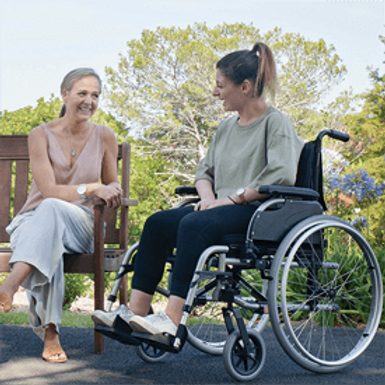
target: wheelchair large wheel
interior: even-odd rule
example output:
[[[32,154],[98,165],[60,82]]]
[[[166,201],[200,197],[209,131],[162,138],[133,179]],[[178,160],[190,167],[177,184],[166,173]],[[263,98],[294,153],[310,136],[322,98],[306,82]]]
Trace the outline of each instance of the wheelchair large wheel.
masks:
[[[216,299],[216,295],[218,289],[213,279],[201,281],[195,297],[193,310],[188,319],[188,339],[189,343],[199,350],[212,355],[222,355],[228,334],[225,324],[222,309],[227,306],[227,303]],[[267,280],[262,279],[259,269],[251,269],[234,272],[235,280],[238,291],[234,299],[234,306],[240,308],[245,323],[248,328],[253,328],[260,333],[266,325],[269,319],[269,315],[257,312],[246,307],[252,308],[258,301],[258,294],[266,295],[267,289]]]
[[[247,333],[250,341],[249,352],[246,348],[240,333],[238,330],[234,331],[229,337],[226,343],[223,355],[223,360],[224,366],[228,373],[235,379],[239,381],[250,381],[255,379],[262,369],[266,358],[266,350],[264,342],[259,333],[252,329],[247,329]]]
[[[364,237],[350,224],[338,218],[329,216],[315,216],[302,222],[291,230],[278,248],[271,271],[273,279],[269,284],[268,296],[270,313],[273,329],[282,347],[293,360],[306,369],[321,373],[333,372],[341,369],[349,364],[364,352],[376,334],[382,311],[383,300],[381,272],[375,255]]]

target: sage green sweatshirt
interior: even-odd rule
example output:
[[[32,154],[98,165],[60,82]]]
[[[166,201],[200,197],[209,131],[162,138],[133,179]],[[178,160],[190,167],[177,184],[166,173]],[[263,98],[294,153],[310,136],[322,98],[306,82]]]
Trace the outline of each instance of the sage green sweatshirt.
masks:
[[[269,107],[265,114],[260,117],[254,122],[246,126],[238,125],[239,116],[235,115],[222,121],[219,126],[206,155],[199,163],[196,171],[195,180],[206,179],[213,183],[214,191],[219,199],[232,195],[240,188],[248,187],[257,191],[260,186],[276,184],[281,185],[295,185],[299,157],[304,144],[302,140],[298,137],[290,120],[285,114],[273,107]]]

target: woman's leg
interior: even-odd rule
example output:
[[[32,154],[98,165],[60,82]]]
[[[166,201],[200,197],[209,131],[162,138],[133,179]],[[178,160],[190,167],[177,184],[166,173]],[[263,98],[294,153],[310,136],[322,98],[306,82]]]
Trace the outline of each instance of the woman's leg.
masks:
[[[176,244],[179,224],[182,219],[193,211],[193,206],[168,210],[156,213],[147,219],[146,223],[143,230],[139,247],[138,252],[135,257],[134,266],[134,276],[132,282],[132,287],[134,290],[146,293],[152,296],[154,293],[157,285],[162,278],[167,258],[171,253]]]
[[[22,224],[11,234],[11,243],[13,250],[13,256],[10,261],[13,269],[21,262],[27,263],[33,267],[29,274],[24,279],[22,285],[26,288],[30,303],[29,320],[36,333],[50,346],[57,345],[55,349],[49,351],[63,356],[60,345],[58,335],[62,312],[62,305],[64,294],[63,253],[89,253],[93,251],[93,220],[92,213],[70,203],[50,198],[41,203],[30,218]]]
[[[224,206],[212,209],[202,211],[194,212],[186,216],[181,220],[178,231],[177,246],[177,251],[173,271],[170,300],[166,309],[166,313],[178,326],[183,310],[183,306],[195,269],[196,265],[201,254],[206,248],[215,244],[219,241],[221,237],[230,234],[246,234],[247,227],[256,207],[239,205],[240,206]]]
[[[44,349],[42,357],[49,362],[60,363],[66,362],[68,358],[61,346],[59,338],[59,334],[56,328],[56,324],[50,324],[46,326],[44,340]]]
[[[32,271],[33,267],[27,263],[21,262],[17,262],[13,267],[12,272],[8,275],[3,283],[0,288],[0,312],[7,312],[11,310],[14,295],[23,281],[29,274]]]
[[[186,215],[193,211],[193,206],[184,208],[167,210],[160,212],[154,214],[147,219],[142,234],[138,251],[134,259],[134,275],[132,281],[132,290],[128,307],[129,313],[124,306],[120,306],[114,312],[106,312],[102,310],[97,310],[93,312],[92,317],[95,323],[113,327],[117,314],[128,323],[133,314],[131,312],[140,316],[146,316],[149,312],[153,296],[157,285],[162,277],[167,258],[175,246],[178,226],[181,219]]]
[[[198,260],[202,252],[208,247],[217,243],[222,236],[229,234],[245,234],[250,220],[255,210],[254,206],[224,206],[218,208],[196,212],[191,212],[183,217],[180,221],[177,233],[177,252],[173,270],[171,286],[171,294],[165,312],[167,317],[162,314],[151,315],[146,317],[132,317],[129,323],[134,330],[151,334],[164,333],[175,335],[179,323],[183,312],[183,308],[191,280]]]
[[[146,316],[149,312],[153,296],[153,295],[145,293],[145,292],[138,290],[132,289],[130,299],[128,306],[129,311],[130,310],[137,315],[142,316]]]

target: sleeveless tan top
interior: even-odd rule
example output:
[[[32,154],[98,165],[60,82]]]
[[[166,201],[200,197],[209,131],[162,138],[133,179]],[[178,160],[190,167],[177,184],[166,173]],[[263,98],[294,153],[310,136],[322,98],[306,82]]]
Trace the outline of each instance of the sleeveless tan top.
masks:
[[[102,165],[104,151],[103,146],[103,130],[104,126],[95,124],[93,129],[82,151],[73,166],[71,167],[66,159],[56,138],[47,125],[46,123],[34,129],[42,127],[46,136],[48,147],[48,154],[55,176],[57,185],[75,185],[99,182],[101,177]],[[34,180],[32,180],[31,188],[26,202],[18,214],[31,210],[37,207],[44,199]],[[83,205],[93,210],[92,198],[85,199],[87,200],[80,199],[71,203],[78,205]]]

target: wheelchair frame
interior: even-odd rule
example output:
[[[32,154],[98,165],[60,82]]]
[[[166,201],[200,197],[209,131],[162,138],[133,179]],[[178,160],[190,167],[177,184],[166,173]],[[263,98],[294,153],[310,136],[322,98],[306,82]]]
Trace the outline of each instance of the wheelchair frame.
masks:
[[[225,368],[232,377],[239,381],[254,380],[262,369],[266,358],[266,350],[261,334],[269,321],[278,340],[285,352],[298,364],[306,369],[320,373],[327,373],[340,370],[350,364],[364,352],[374,337],[379,324],[383,305],[382,277],[376,257],[365,239],[353,226],[339,218],[322,214],[325,207],[318,191],[322,192],[322,186],[319,182],[321,167],[321,140],[324,134],[343,141],[349,140],[348,135],[325,129],[317,136],[315,159],[318,171],[311,177],[315,183],[310,188],[277,186],[263,186],[259,192],[271,195],[270,199],[261,204],[256,210],[249,224],[245,241],[241,244],[220,244],[207,248],[200,256],[184,306],[182,318],[175,337],[168,335],[151,335],[135,332],[118,316],[113,327],[95,325],[96,330],[123,343],[136,345],[138,355],[147,362],[157,362],[163,359],[168,352],[179,353],[187,340],[195,347],[209,354],[222,355]],[[199,335],[188,323],[189,317],[196,308],[212,305],[217,308],[219,303],[223,304],[221,311],[228,337],[208,338],[208,334]],[[110,311],[119,289],[122,278],[126,273],[133,270],[132,259],[139,245],[135,244],[126,252],[109,298],[106,310]],[[347,264],[353,259],[355,271],[360,269],[366,288],[347,270]],[[249,282],[241,274],[253,269],[260,272],[260,283]],[[333,336],[343,333],[344,346],[337,346]],[[369,316],[359,323],[352,318],[361,311]],[[197,202],[198,198],[191,198],[179,203],[179,207]],[[166,296],[170,295],[168,290],[158,286],[157,291]],[[179,188],[177,192],[191,194],[191,188]],[[371,296],[365,299],[360,289],[367,289]],[[199,331],[206,326],[202,320]],[[220,326],[216,325],[211,329],[217,331]]]

